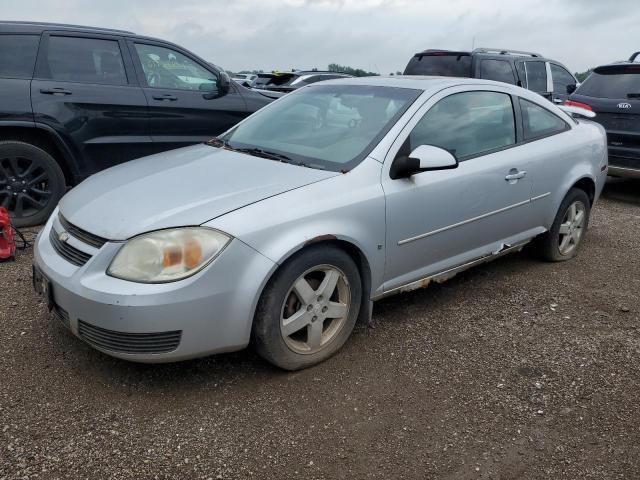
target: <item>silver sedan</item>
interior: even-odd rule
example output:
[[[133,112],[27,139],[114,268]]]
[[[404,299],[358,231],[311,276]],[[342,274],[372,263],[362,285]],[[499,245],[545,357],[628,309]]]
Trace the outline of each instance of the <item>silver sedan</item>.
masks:
[[[397,77],[336,80],[306,87],[271,104],[208,143],[155,155],[117,166],[89,178],[66,195],[38,237],[35,252],[34,285],[58,318],[79,338],[109,355],[140,362],[167,362],[245,348],[251,340],[264,358],[285,369],[299,369],[318,363],[335,353],[347,340],[357,321],[368,321],[375,299],[445,280],[471,266],[523,248],[527,244],[545,260],[562,261],[575,256],[586,233],[590,212],[600,193],[608,171],[605,133],[598,124],[575,118],[534,93],[502,83],[470,79]]]

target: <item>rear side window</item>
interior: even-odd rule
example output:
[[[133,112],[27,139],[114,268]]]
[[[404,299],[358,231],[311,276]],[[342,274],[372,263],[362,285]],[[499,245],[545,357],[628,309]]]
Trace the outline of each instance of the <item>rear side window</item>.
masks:
[[[576,81],[570,73],[564,68],[554,64],[550,65],[554,89],[554,92],[564,94],[569,93],[567,89],[569,85],[575,85]]]
[[[524,140],[530,140],[559,133],[568,129],[567,123],[556,115],[544,108],[532,102],[519,98],[522,114],[524,134]]]
[[[37,52],[39,40],[40,37],[35,35],[0,35],[0,77],[11,78],[31,78],[33,73]]]
[[[503,82],[511,84],[515,84],[515,77],[511,65],[508,61],[500,60],[487,59],[481,61],[481,70],[480,74],[481,78]]]
[[[127,84],[127,79],[119,45],[117,41],[109,40],[61,36],[51,36],[48,40],[48,46],[44,68],[44,76],[53,80],[75,82],[120,85]]]
[[[427,75],[440,76],[463,77],[471,77],[471,56],[467,55],[417,55],[411,59],[404,72],[405,75]]]
[[[640,98],[640,65],[624,66],[598,68],[582,83],[577,92],[582,95],[594,97],[621,99],[635,99]]]
[[[509,95],[497,92],[475,91],[450,95],[436,103],[423,117],[414,128],[409,136],[410,151],[421,145],[434,145],[450,151],[460,159],[480,154],[515,144],[516,138],[513,104]]]
[[[527,81],[527,88],[536,92],[547,92],[547,75],[545,62],[535,61],[537,62],[524,62],[525,68],[525,73]]]

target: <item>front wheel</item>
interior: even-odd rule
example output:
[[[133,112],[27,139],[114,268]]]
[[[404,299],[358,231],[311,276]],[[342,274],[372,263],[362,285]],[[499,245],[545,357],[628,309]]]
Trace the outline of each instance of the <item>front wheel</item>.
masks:
[[[298,370],[318,363],[328,358],[338,351],[351,334],[357,319],[361,303],[361,280],[357,266],[345,252],[335,247],[319,245],[303,251],[287,262],[277,271],[262,294],[256,313],[253,331],[256,348],[259,354],[268,361],[286,370]]]
[[[555,262],[568,260],[576,256],[578,250],[585,236],[588,226],[590,215],[590,202],[586,193],[580,189],[572,188],[563,200],[550,230],[536,239],[534,246],[540,256],[545,260]]]
[[[19,141],[1,141],[0,146],[0,206],[8,209],[13,224],[18,227],[32,226],[44,223],[48,218],[65,191],[65,181],[63,173],[60,167],[49,153],[31,144]]]

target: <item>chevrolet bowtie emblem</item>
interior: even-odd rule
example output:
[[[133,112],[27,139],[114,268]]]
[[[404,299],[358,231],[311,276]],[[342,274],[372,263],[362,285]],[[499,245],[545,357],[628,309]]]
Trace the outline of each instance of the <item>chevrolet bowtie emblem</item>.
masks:
[[[58,234],[58,239],[62,242],[67,242],[70,236],[66,231],[63,231]]]

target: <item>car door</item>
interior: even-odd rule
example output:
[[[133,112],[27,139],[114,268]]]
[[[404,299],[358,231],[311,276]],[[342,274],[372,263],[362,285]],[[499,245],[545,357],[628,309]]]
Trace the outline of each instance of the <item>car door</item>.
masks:
[[[529,162],[516,145],[519,140],[517,106],[510,95],[497,87],[478,87],[448,88],[428,100],[402,131],[389,151],[382,174],[382,182],[386,197],[386,249],[385,290],[390,290],[424,277],[438,273],[500,250],[506,245],[518,244],[532,227],[529,219],[531,184],[529,174]],[[423,172],[408,178],[393,180],[389,177],[390,166],[396,158],[407,155],[422,143],[445,148],[457,157],[459,164],[455,169]]]
[[[555,104],[562,104],[569,96],[569,95],[575,91],[577,86],[577,80],[563,67],[554,63],[549,63],[553,88],[552,99]]]
[[[208,64],[201,62],[187,52],[171,46],[150,42],[143,42],[131,40],[128,44],[136,66],[141,84],[149,106],[149,124],[152,138],[158,151],[166,150],[208,140],[226,130],[248,115],[247,107],[238,87],[232,82],[228,94],[217,96],[219,73]]]
[[[152,153],[151,140],[147,125],[147,102],[138,82],[123,39],[115,35],[89,34],[50,31],[44,34],[40,46],[34,79],[31,84],[31,96],[35,121],[53,128],[72,148],[79,161],[81,174],[88,175],[115,164]]]

